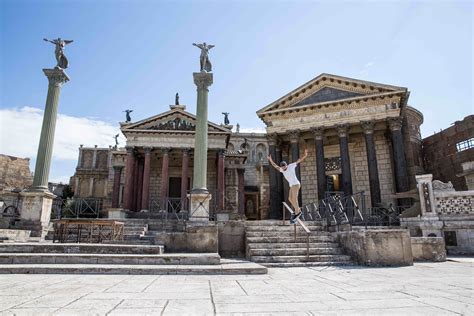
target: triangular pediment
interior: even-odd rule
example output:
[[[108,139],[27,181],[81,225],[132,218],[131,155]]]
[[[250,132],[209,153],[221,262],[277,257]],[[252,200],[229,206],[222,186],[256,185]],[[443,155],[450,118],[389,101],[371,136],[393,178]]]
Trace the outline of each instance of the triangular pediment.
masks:
[[[407,88],[388,85],[339,76],[328,74],[321,74],[313,79],[292,91],[256,112],[260,116],[266,113],[286,109],[293,109],[310,105],[325,104],[336,102],[350,101],[354,99],[370,96],[374,96],[399,92],[403,91],[406,92]]]
[[[139,131],[174,132],[195,132],[197,117],[192,114],[181,109],[173,109],[171,110],[148,118],[135,123],[122,124],[121,128],[124,133],[128,132]],[[208,132],[226,133],[230,133],[230,130],[216,124],[208,121]]]

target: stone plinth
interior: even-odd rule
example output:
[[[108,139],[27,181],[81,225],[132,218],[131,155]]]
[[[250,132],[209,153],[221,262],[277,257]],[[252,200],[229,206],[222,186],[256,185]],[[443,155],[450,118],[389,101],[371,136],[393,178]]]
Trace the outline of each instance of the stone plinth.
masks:
[[[421,261],[442,262],[446,261],[446,251],[444,239],[440,237],[411,237],[411,242],[413,257],[414,261]]]
[[[188,196],[190,202],[189,207],[189,220],[193,222],[200,223],[209,223],[209,202],[213,196],[209,193],[195,193],[191,192]]]
[[[155,243],[165,245],[165,252],[180,252],[203,253],[218,253],[218,230],[216,225],[188,225],[185,232],[167,232],[157,233],[155,236]]]
[[[123,219],[127,218],[127,213],[124,209],[120,208],[110,208],[108,209],[107,210],[107,218],[112,219]]]
[[[57,196],[48,191],[25,191],[21,192],[22,202],[22,208],[20,218],[23,223],[29,223],[38,228],[34,229],[39,231],[34,232],[43,239],[44,239],[48,231],[50,222],[53,199]]]

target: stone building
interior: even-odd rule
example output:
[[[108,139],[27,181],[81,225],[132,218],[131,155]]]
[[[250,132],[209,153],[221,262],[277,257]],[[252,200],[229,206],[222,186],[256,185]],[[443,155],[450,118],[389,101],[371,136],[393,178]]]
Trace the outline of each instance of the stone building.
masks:
[[[466,117],[461,121],[457,121],[450,127],[424,139],[423,140],[423,146],[424,162],[427,173],[433,174],[433,178],[445,182],[451,182],[456,190],[461,191],[474,189],[474,114]]]
[[[421,139],[419,128],[423,120],[422,114],[407,104],[409,93],[407,88],[358,80],[329,74],[321,74],[258,111],[257,114],[266,125],[269,139],[269,150],[277,163],[281,161],[296,161],[306,147],[309,153],[307,160],[296,170],[300,174],[302,185],[300,202],[304,205],[324,198],[327,192],[340,191],[347,195],[363,191],[368,195],[367,206],[376,206],[384,202],[394,202],[393,195],[397,192],[405,192],[415,187],[415,174],[423,172],[421,153]],[[281,202],[286,196],[285,184],[280,174],[270,169],[270,216],[278,219],[281,215]]]
[[[30,158],[22,158],[1,154],[0,155],[0,190],[24,189],[31,186],[33,181],[33,177],[29,167]]]
[[[121,123],[121,130],[127,139],[126,148],[88,148],[80,146],[78,164],[71,182],[76,198],[97,198],[102,200],[103,208],[121,208],[133,212],[145,211],[154,212],[164,209],[180,210],[189,208],[187,195],[192,185],[193,177],[194,137],[196,121],[196,116],[187,111],[185,105],[171,105],[169,111],[132,123]],[[207,179],[208,190],[212,195],[210,210],[216,213],[229,213],[228,218],[243,217],[254,219],[266,218],[268,195],[268,177],[267,146],[265,134],[257,134],[231,133],[231,127],[208,122],[209,143],[208,148]]]

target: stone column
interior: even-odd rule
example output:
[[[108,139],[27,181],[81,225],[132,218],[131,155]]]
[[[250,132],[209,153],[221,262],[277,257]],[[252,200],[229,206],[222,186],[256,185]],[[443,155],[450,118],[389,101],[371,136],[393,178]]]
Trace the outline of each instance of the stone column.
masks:
[[[96,169],[97,167],[97,145],[94,146],[93,154],[92,169]]]
[[[36,159],[36,163],[32,188],[31,191],[48,191],[48,183],[54,139],[57,115],[61,86],[69,80],[69,78],[63,69],[44,69],[43,70],[49,81],[47,97],[43,118],[42,128],[40,138]]]
[[[225,172],[224,167],[225,165],[224,160],[225,158],[224,154],[224,150],[219,150],[218,154],[217,175],[217,210],[221,211],[224,210],[224,206],[225,186]]]
[[[362,127],[364,131],[366,147],[368,169],[370,190],[371,206],[374,207],[378,206],[381,202],[381,194],[380,187],[378,170],[376,153],[376,149],[374,139],[374,122],[362,122]]]
[[[134,181],[133,177],[135,162],[134,147],[130,147],[126,147],[127,152],[126,171],[125,177],[124,200],[124,207],[127,211],[132,209],[133,195],[133,185]]]
[[[74,195],[75,197],[79,197],[80,191],[80,180],[78,176],[76,176],[75,179]]]
[[[299,130],[293,130],[289,132],[290,136],[291,150],[291,159],[292,159],[291,163],[295,162],[299,159],[300,155],[299,150],[299,137],[300,133]],[[299,181],[301,182],[301,177],[300,166],[298,165],[295,170],[296,171],[296,175]],[[301,208],[302,204],[302,195],[301,192],[298,196],[298,202]]]
[[[182,162],[181,183],[181,209],[186,210],[188,210],[187,200],[187,196],[189,171],[189,154],[190,148],[186,148],[182,150]]]
[[[119,208],[119,198],[120,192],[121,174],[123,167],[121,166],[113,166],[114,172],[114,178],[112,196],[112,208]]]
[[[138,171],[137,180],[137,195],[136,208],[135,206],[136,211],[140,211],[141,210],[142,202],[143,188],[144,168],[144,163],[142,159],[138,159],[137,173]]]
[[[348,126],[346,124],[337,126],[338,136],[339,134],[340,152],[341,158],[342,180],[342,186],[344,195],[352,195],[353,191],[352,190],[352,186],[351,171],[349,154],[348,139]]]
[[[161,206],[162,210],[165,210],[166,208],[167,197],[169,188],[169,148],[164,148],[162,149],[163,153],[162,165],[161,176],[161,187],[160,194]]]
[[[151,160],[151,154],[152,148],[148,147],[144,147],[145,155],[144,161],[143,182],[142,191],[141,206],[141,210],[148,210],[149,208],[149,186],[150,182]]]
[[[238,212],[240,216],[241,219],[245,218],[245,207],[244,182],[244,177],[245,169],[243,168],[239,168],[238,170],[237,168],[238,176]]]
[[[82,164],[83,150],[83,145],[81,144],[79,148],[79,154],[77,168],[82,168]]]
[[[270,204],[269,215],[270,219],[280,219],[281,215],[282,205],[280,204],[281,198],[279,195],[277,182],[278,180],[277,174],[278,172],[273,166],[269,166],[269,170],[270,200]],[[274,161],[276,160],[276,145],[277,137],[274,133],[270,135],[267,135],[267,138],[269,146],[269,153]]]
[[[209,222],[209,200],[212,198],[207,189],[207,161],[208,139],[208,88],[213,82],[213,73],[198,72],[200,73],[193,73],[193,78],[197,88],[196,132],[195,133],[194,156],[193,187],[190,197],[190,220],[194,221]]]
[[[316,167],[318,199],[321,200],[325,198],[325,193],[327,188],[326,169],[324,157],[324,144],[323,140],[324,136],[324,128],[320,127],[321,128],[316,128],[312,130],[314,135],[316,159]]]
[[[400,117],[388,119],[388,122],[391,133],[393,153],[394,168],[395,174],[396,192],[404,192],[408,191],[408,176],[406,160],[404,152],[404,146],[402,134],[401,130],[402,126],[402,118]],[[406,199],[399,199],[399,203],[401,204],[410,203]]]
[[[135,157],[134,165],[133,170],[133,182],[132,201],[132,209],[133,211],[137,211],[137,203],[138,183],[138,164],[139,158],[137,157]]]

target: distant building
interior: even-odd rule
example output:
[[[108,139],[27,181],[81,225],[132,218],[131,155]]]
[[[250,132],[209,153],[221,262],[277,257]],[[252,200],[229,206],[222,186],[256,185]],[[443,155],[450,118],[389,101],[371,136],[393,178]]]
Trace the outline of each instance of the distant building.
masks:
[[[470,189],[474,189],[474,130],[474,115],[469,115],[461,121],[456,121],[452,126],[433,135],[423,139],[423,144],[424,166],[427,173],[433,174],[433,179],[439,180],[443,182],[451,182],[457,191],[462,191]]]

